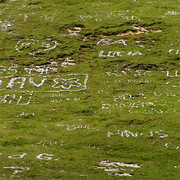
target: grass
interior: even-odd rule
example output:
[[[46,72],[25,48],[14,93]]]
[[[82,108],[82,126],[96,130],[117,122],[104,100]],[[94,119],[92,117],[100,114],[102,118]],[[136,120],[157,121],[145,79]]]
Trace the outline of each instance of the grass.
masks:
[[[85,1],[59,0],[25,0],[10,1],[0,1],[0,121],[0,179],[47,179],[51,180],[60,179],[84,179],[103,180],[110,179],[155,180],[175,180],[180,179],[179,172],[180,167],[179,162],[179,86],[179,8],[177,0],[138,1],[128,0],[120,1],[116,0],[108,1],[89,0]],[[104,160],[110,160],[107,162],[119,162],[127,164],[139,164],[140,168],[113,166],[106,167],[99,164]],[[97,45],[103,39],[111,44]],[[114,53],[114,57],[107,57],[110,51]],[[128,172],[131,176],[117,176]],[[117,44],[118,40],[123,40],[125,44]],[[99,57],[101,50],[105,56]],[[119,169],[113,172],[110,168]],[[134,55],[139,51],[142,55]],[[176,15],[170,15],[172,11]],[[138,137],[132,137],[136,133]],[[21,158],[24,153],[28,153]],[[120,56],[115,52],[119,52]]]

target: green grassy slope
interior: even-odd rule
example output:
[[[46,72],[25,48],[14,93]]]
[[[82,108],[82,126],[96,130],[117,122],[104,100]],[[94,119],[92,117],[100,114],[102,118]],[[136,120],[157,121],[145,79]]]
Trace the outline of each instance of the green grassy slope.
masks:
[[[180,51],[180,38],[179,29],[180,5],[178,0],[158,0],[154,1],[146,0],[106,0],[102,1],[96,0],[25,0],[8,1],[0,1],[0,138],[0,179],[35,179],[39,180],[74,179],[113,180],[117,179],[148,180],[175,180],[180,179],[179,144],[180,115],[179,111],[180,95],[179,91],[180,63],[179,59]]]

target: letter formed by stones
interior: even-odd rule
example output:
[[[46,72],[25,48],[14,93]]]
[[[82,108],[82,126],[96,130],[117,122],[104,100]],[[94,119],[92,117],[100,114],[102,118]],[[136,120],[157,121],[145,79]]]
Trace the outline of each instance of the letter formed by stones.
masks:
[[[38,87],[42,86],[47,79],[45,78],[42,80],[40,84],[36,84],[34,81],[33,77],[30,77],[29,79],[29,83],[38,88]]]
[[[20,84],[20,87],[22,89],[24,88],[24,84],[25,84],[26,78],[25,77],[16,77],[16,78],[12,78],[8,84],[7,88],[13,88],[14,86]],[[17,81],[17,80],[21,80],[21,81]],[[17,82],[16,82],[17,81]]]

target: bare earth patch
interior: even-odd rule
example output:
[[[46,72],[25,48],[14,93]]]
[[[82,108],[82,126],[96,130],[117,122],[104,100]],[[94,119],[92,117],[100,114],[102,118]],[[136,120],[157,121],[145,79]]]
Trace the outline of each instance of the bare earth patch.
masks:
[[[147,27],[142,27],[135,25],[131,26],[138,31],[134,32],[130,30],[126,32],[118,34],[117,36],[123,36],[132,35],[145,34],[150,32],[155,33],[159,33],[163,31],[161,29],[153,30],[148,27],[146,28]]]

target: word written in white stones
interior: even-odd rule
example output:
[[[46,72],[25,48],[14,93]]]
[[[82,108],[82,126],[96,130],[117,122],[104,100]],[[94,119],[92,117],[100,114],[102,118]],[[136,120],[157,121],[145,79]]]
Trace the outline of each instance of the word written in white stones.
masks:
[[[26,95],[28,94],[24,95],[10,94],[6,94],[2,96],[0,96],[0,104],[10,104],[23,105],[27,105],[31,103],[32,103],[32,94]],[[19,117],[24,116],[28,115],[24,113],[25,114],[21,113],[22,114],[18,115]]]
[[[129,110],[143,110],[143,113],[146,114],[161,114],[165,112],[168,113],[172,112],[176,112],[176,109],[172,108],[172,106],[175,102],[179,102],[178,97],[179,99],[179,93],[175,93],[172,91],[165,91],[157,92],[153,91],[155,92],[137,93],[132,94],[128,93],[120,93],[119,95],[113,96],[113,99],[114,103],[105,103],[103,100],[102,103],[101,108],[105,110],[110,110],[127,111],[132,113],[133,112]],[[161,106],[164,109],[162,110],[161,110],[157,107]],[[147,100],[152,97],[151,101]],[[101,93],[101,91],[98,91],[98,93]],[[168,106],[171,109],[167,109]]]
[[[105,172],[109,172],[108,175],[124,176],[131,177],[129,176],[133,176],[132,171],[133,173],[134,169],[142,167],[140,165],[136,164],[129,163],[115,162],[111,162],[108,160],[104,160],[99,163],[99,166],[95,166],[96,169],[101,169],[105,171]]]
[[[81,91],[86,89],[87,88],[86,83],[87,85],[88,75],[86,74],[69,74],[67,75],[58,75],[54,76],[48,75],[47,76],[39,75],[35,76],[31,75],[24,75],[23,77],[11,76],[6,76],[0,77],[0,91],[21,92],[32,92],[30,93],[37,92],[52,92],[77,91]]]
[[[109,76],[152,76],[152,71],[140,70],[136,70],[126,69],[128,70],[123,70],[119,71],[119,70],[111,72],[107,72],[105,73]]]
[[[137,132],[133,132],[126,130],[115,130],[112,132],[107,132],[107,136],[108,138],[112,136],[116,136],[117,135],[123,138],[136,138],[141,137],[150,138],[157,137],[161,139],[163,139],[169,137],[169,135],[164,133],[164,130],[152,131],[151,131],[148,133]],[[163,146],[163,147],[168,148],[175,149],[173,150],[178,150],[180,147],[176,145],[171,144],[171,142],[166,142]],[[153,144],[156,142],[154,141],[150,142]]]
[[[129,102],[123,103],[107,104],[102,104],[102,109],[106,110],[109,113],[111,113],[114,108],[117,112],[117,108],[119,112],[123,111],[127,111],[129,113],[140,113],[141,111],[135,111],[135,112],[132,110],[137,110],[139,108],[149,108],[142,111],[143,114],[145,114],[149,115],[150,114],[160,114],[158,115],[165,113],[173,113],[178,112],[177,109],[172,108],[165,110],[158,109],[158,106],[156,110],[154,107],[155,107],[157,102],[143,102],[137,101],[139,102]],[[165,103],[159,105],[163,106],[170,105],[173,103],[169,102],[163,102]],[[180,102],[179,100],[176,102]],[[154,108],[151,108],[152,107]]]
[[[109,132],[107,133],[107,137],[110,137],[114,135],[119,135],[119,136],[128,138],[131,137],[135,137],[135,138],[139,136],[143,136],[148,137],[158,136],[162,139],[168,137],[168,134],[164,134],[163,131],[164,130],[154,131],[149,131],[151,132],[147,135],[143,134],[145,133],[140,133],[136,132],[134,133],[130,131],[126,130],[120,131],[122,130],[114,130],[114,132]]]
[[[17,117],[35,117],[36,116],[34,112],[30,113],[23,112],[17,115],[15,116]]]
[[[42,40],[26,39],[24,40],[22,40],[18,41],[18,42],[15,47],[16,51],[21,52],[25,51],[25,49],[28,53],[28,54],[33,56],[44,53],[48,51],[52,50],[56,48],[58,44],[57,41],[53,41],[50,39]]]
[[[36,159],[45,160],[52,160],[54,156],[54,154],[43,153],[38,155],[37,154]],[[7,157],[10,159],[22,159],[29,154],[25,153],[22,153],[24,154],[20,154],[10,155]],[[1,156],[4,154],[0,153]],[[57,160],[59,159],[55,159],[53,160]]]
[[[174,11],[170,11],[166,12],[166,15],[180,15],[180,12]]]
[[[56,103],[69,102],[77,102],[81,100],[81,98],[77,97],[68,97],[64,94],[60,94],[59,92],[58,94],[50,93],[52,94],[48,94],[42,95],[42,98],[44,98],[52,103]]]
[[[64,67],[72,66],[76,65],[75,61],[73,59],[67,58],[66,58],[64,62],[61,63],[61,66]]]
[[[152,72],[154,71],[140,70],[141,69],[137,70],[128,69],[124,70],[118,70],[111,72],[107,72],[105,73],[109,76],[152,76],[156,74]],[[180,77],[179,72],[180,71],[176,70],[174,71],[161,71],[157,72],[157,74],[161,74],[166,76],[168,77],[175,78]],[[130,80],[127,82],[132,82],[130,81],[134,82],[132,81],[137,82],[134,80]]]
[[[141,56],[143,54],[141,52],[137,51],[133,52],[129,51],[128,53],[123,52],[125,51],[117,52],[109,51],[109,52],[105,54],[103,50],[99,52],[99,57],[120,57],[124,55],[131,56],[137,56],[137,55]]]
[[[61,103],[65,101],[70,102],[74,101],[75,102],[79,101],[82,99],[78,97],[66,97],[66,95],[64,94],[59,94],[61,93],[55,94],[51,94],[53,93],[49,94],[42,95],[42,98],[47,98],[45,99],[50,100],[51,103]]]
[[[137,93],[133,95],[128,93],[119,95],[113,96],[113,99],[115,102],[120,101],[121,101],[121,100],[125,102],[126,101],[131,101],[132,103],[133,99],[145,99],[149,96],[154,97],[152,96],[157,97],[176,97],[176,94],[171,92],[161,91],[163,92],[157,93],[159,92],[154,92],[143,94],[145,93]],[[153,105],[153,103],[149,102],[144,102],[144,105],[142,102],[142,107],[149,106],[149,105]],[[140,102],[139,100],[138,102]],[[157,103],[156,101],[155,103]]]
[[[41,145],[43,145],[41,146],[48,148],[46,147],[52,146],[50,147],[55,146],[63,146],[64,142],[62,141],[58,142],[60,141],[51,141],[43,140],[41,141],[40,141],[36,144]]]
[[[56,126],[61,127],[66,127],[67,130],[70,131],[81,129],[90,129],[88,130],[93,129],[97,129],[95,128],[91,128],[90,125],[68,125],[70,124],[65,125],[61,124],[57,124]]]
[[[112,12],[98,11],[98,12],[96,11],[92,16],[91,14],[89,15],[84,14],[79,16],[79,20],[82,21],[90,21],[101,22],[107,19],[107,18],[110,19],[118,19],[116,18],[129,21],[135,21],[133,20],[139,21],[141,20],[137,17],[133,15],[130,15],[133,13],[128,10],[125,11],[110,11]],[[100,6],[99,2],[98,4],[94,4],[93,6]],[[100,3],[104,5],[106,4],[104,3]]]
[[[76,102],[82,100],[79,98],[67,98],[65,99],[54,99],[49,102],[54,103],[61,103],[65,101],[69,102],[72,101]]]
[[[117,104],[102,104],[102,109],[117,108],[124,108],[122,107],[131,109],[135,108],[137,109],[137,108],[152,107],[156,106],[156,103],[158,102],[144,102],[136,101],[138,102],[131,101],[133,102],[118,103],[120,104],[115,103]]]
[[[14,75],[20,73],[18,74],[23,74],[25,73],[29,75],[36,75],[34,74],[44,75],[42,74],[46,75],[52,73],[50,74],[55,73],[59,72],[58,71],[58,68],[56,67],[47,66],[46,68],[46,66],[42,66],[28,67],[23,67],[20,72],[20,69],[18,72],[18,68],[17,66],[13,66],[8,68],[3,66],[0,66],[0,75],[3,76],[7,76]]]
[[[30,68],[32,67],[26,67],[25,66],[24,71],[30,75],[31,74],[42,74],[57,73],[58,72],[58,68],[56,67],[45,67],[38,66],[34,67]]]
[[[104,12],[107,16],[109,18],[122,18],[124,20],[128,20],[128,21],[132,20],[136,20],[140,21],[141,20],[137,17],[131,14],[135,12],[132,11],[132,12],[129,10],[125,10],[123,11],[118,11]]]

